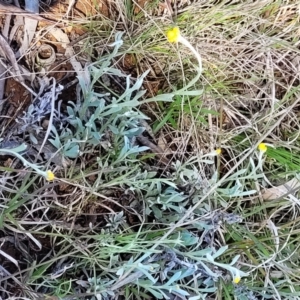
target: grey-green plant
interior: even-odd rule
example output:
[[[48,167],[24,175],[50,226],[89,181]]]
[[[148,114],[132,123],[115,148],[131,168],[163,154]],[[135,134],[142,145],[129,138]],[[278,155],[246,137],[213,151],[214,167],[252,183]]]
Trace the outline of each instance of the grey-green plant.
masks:
[[[91,228],[91,232],[80,235],[71,232],[63,233],[61,229],[55,229],[53,233],[62,246],[58,254],[49,261],[37,263],[27,284],[37,292],[41,291],[61,298],[82,295],[91,299],[115,299],[121,292],[127,299],[148,298],[150,294],[157,299],[168,299],[174,297],[187,297],[192,300],[205,299],[211,294],[216,292],[220,281],[224,280],[227,285],[234,286],[232,279],[238,281],[249,274],[250,268],[239,268],[239,255],[230,256],[228,245],[215,245],[215,236],[223,225],[243,222],[239,214],[215,213],[208,203],[203,202],[186,218],[184,226],[177,228],[167,239],[160,241],[166,230],[170,228],[184,216],[191,206],[195,205],[217,181],[214,158],[218,154],[214,152],[193,157],[184,162],[176,161],[166,175],[161,175],[157,170],[146,170],[145,164],[137,157],[150,148],[138,144],[136,138],[146,131],[140,120],[148,120],[147,116],[139,110],[140,105],[152,101],[171,101],[177,95],[197,96],[202,94],[201,90],[190,90],[200,77],[200,72],[186,87],[174,92],[147,99],[143,98],[145,91],[141,90],[147,71],[136,81],[113,66],[113,61],[121,54],[122,34],[117,33],[112,53],[86,66],[84,73],[78,79],[77,100],[69,101],[66,111],[56,111],[54,118],[50,141],[63,156],[73,159],[84,158],[86,154],[100,152],[97,157],[98,177],[92,186],[83,186],[89,170],[80,170],[76,177],[85,192],[89,192],[93,196],[104,195],[106,191],[122,190],[125,195],[132,194],[137,199],[142,222],[133,229],[126,222],[126,214],[122,211],[105,217],[106,225],[99,229]],[[226,207],[226,200],[252,195],[254,190],[246,188],[245,182],[260,179],[259,168],[253,166],[250,160],[249,166],[227,178],[223,186],[216,190],[214,197],[216,201]],[[126,89],[119,96],[116,91],[108,93],[98,89],[98,84],[104,75],[123,80]],[[22,157],[21,149],[15,149],[17,157],[24,161]],[[210,177],[202,175],[207,168],[211,168]],[[48,235],[47,230],[41,230],[39,234]],[[132,207],[125,207],[123,211],[127,211]]]
[[[136,156],[150,148],[143,146],[138,146],[135,138],[143,133],[145,129],[140,121],[149,119],[139,109],[139,105],[152,101],[171,101],[177,95],[185,95],[194,96],[202,94],[202,90],[188,90],[199,80],[201,72],[185,87],[180,90],[148,99],[143,99],[144,92],[141,88],[146,72],[134,82],[129,76],[112,66],[112,61],[119,55],[122,44],[121,36],[118,32],[115,42],[110,46],[115,47],[111,53],[86,67],[83,76],[79,78],[79,86],[76,103],[70,100],[65,118],[65,126],[58,128],[52,127],[53,137],[49,140],[66,157],[75,158],[90,152],[96,147],[102,147],[105,151],[97,160],[100,167],[110,170],[97,183],[97,189],[101,191],[108,188],[121,187],[135,194],[143,203],[146,220],[154,218],[157,225],[142,225],[136,234],[126,230],[123,212],[107,218],[107,225],[102,234],[111,236],[100,243],[103,250],[91,248],[95,272],[85,281],[78,281],[78,288],[85,293],[95,295],[90,299],[113,299],[122,287],[128,295],[151,294],[158,299],[169,299],[170,294],[195,299],[205,299],[209,293],[216,291],[216,282],[227,274],[232,278],[246,276],[247,273],[234,266],[240,257],[236,256],[228,263],[219,261],[229,247],[225,246],[218,248],[203,242],[206,238],[208,241],[221,222],[214,223],[203,220],[203,214],[210,213],[205,206],[195,212],[189,221],[194,217],[197,221],[191,222],[188,229],[183,228],[175,232],[154,251],[151,251],[152,244],[158,242],[164,231],[158,227],[170,226],[181,218],[196,197],[203,194],[201,187],[206,184],[193,163],[197,162],[201,166],[214,164],[210,156],[215,156],[215,153],[192,159],[182,165],[177,161],[174,166],[175,170],[171,177],[158,177],[157,171],[146,171]],[[124,80],[126,90],[119,95],[110,93],[96,92],[96,84],[105,75],[114,76]],[[97,256],[100,262],[105,247],[110,264],[104,267],[97,266]],[[186,194],[177,187],[188,183],[195,188],[193,193]],[[235,190],[234,197],[243,196],[244,190],[238,184],[239,188]],[[120,166],[132,167],[132,170],[126,169],[121,175],[118,171]],[[125,259],[121,259],[121,253],[129,253],[134,252]],[[194,232],[200,229],[204,232],[200,238]],[[156,228],[153,235],[150,230],[152,226]],[[73,268],[66,270],[66,275],[71,273]],[[98,239],[97,234],[89,238]],[[208,185],[216,183],[212,179]],[[236,182],[237,176],[230,181]]]
[[[22,144],[18,146],[13,148],[6,148],[0,149],[0,155],[11,155],[16,157],[22,162],[25,167],[29,167],[34,170],[34,171],[40,175],[44,176],[47,180],[51,180],[53,179],[49,179],[49,174],[46,172],[50,172],[52,175],[52,172],[50,171],[43,171],[43,166],[40,166],[35,163],[30,162],[29,160],[25,158],[26,151],[28,147],[27,146],[26,144]]]
[[[125,156],[130,156],[148,149],[147,147],[139,147],[134,144],[134,137],[142,134],[145,129],[141,124],[141,120],[148,120],[149,118],[139,110],[139,106],[144,103],[156,101],[171,101],[175,95],[199,95],[202,91],[190,91],[188,90],[199,77],[194,79],[189,85],[182,89],[173,93],[167,93],[145,100],[142,98],[146,91],[141,89],[143,82],[149,71],[144,72],[134,83],[130,75],[125,75],[118,69],[112,66],[113,59],[120,55],[119,51],[123,43],[122,38],[122,33],[116,33],[115,42],[110,45],[114,49],[111,53],[86,66],[82,76],[78,76],[79,84],[79,88],[76,102],[70,100],[67,109],[67,115],[60,120],[59,131],[54,124],[52,127],[53,138],[49,140],[65,157],[75,158],[91,150],[96,146],[102,146],[105,142],[105,137],[113,135],[113,140],[108,142],[109,146],[109,150],[117,156],[115,163],[124,160]],[[123,81],[125,86],[125,91],[121,94],[103,93],[95,91],[95,85],[104,76],[108,76],[111,78],[117,77]]]

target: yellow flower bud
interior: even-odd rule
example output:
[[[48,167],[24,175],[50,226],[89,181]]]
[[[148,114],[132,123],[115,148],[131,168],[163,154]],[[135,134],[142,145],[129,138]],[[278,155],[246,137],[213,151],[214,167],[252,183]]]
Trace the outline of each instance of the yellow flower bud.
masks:
[[[222,149],[220,148],[219,148],[215,150],[215,152],[218,156],[219,155],[222,153]]]
[[[238,284],[240,282],[241,278],[240,276],[235,276],[233,279],[233,283]]]
[[[55,178],[55,176],[53,172],[49,170],[46,171],[46,177],[45,175],[46,179],[46,180],[51,181],[53,181]]]
[[[168,30],[166,34],[167,36],[168,41],[171,43],[177,43],[179,41],[180,37],[180,31],[179,27],[175,26],[177,27],[173,27],[173,28]]]
[[[267,148],[266,144],[262,143],[261,142],[258,146],[259,151],[264,152],[268,151],[267,150]]]

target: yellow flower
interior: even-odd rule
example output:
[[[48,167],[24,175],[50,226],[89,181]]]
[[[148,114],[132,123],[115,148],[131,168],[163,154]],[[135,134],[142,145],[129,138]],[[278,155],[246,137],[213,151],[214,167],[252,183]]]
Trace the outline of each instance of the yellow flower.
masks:
[[[202,61],[201,57],[197,51],[190,43],[186,38],[181,35],[180,30],[178,26],[175,26],[167,31],[166,34],[167,38],[170,43],[181,43],[190,49],[190,51],[194,54],[197,59],[199,64],[198,75],[197,77],[196,75],[196,79],[195,83],[198,80],[202,72]]]
[[[168,41],[171,43],[175,43],[179,42],[180,38],[181,34],[180,36],[180,31],[179,27],[175,26],[177,27],[173,27],[173,28],[168,30],[166,34],[167,36]]]
[[[236,275],[233,279],[233,283],[238,284],[240,282],[241,278],[241,277],[237,275],[237,277]]]
[[[223,149],[219,148],[215,150],[215,153],[218,155],[220,155],[222,151],[222,150]]]
[[[268,151],[267,150],[267,147],[265,143],[260,143],[258,146],[259,151],[264,152]]]
[[[45,178],[46,176],[46,180],[51,181],[53,181],[55,178],[55,176],[53,172],[49,170],[47,170],[46,173]]]

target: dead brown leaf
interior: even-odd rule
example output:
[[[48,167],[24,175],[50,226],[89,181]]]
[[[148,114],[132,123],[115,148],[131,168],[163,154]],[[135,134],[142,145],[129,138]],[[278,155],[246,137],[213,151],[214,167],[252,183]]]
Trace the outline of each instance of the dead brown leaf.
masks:
[[[261,195],[264,200],[273,200],[281,198],[287,195],[296,191],[300,188],[300,181],[296,178],[293,179],[282,185],[273,187],[265,190]]]

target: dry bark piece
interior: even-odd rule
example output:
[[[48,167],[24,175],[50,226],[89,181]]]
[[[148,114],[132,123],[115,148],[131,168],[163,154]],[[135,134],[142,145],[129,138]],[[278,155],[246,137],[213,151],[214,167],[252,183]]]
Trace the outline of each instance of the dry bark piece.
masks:
[[[293,193],[296,191],[300,188],[300,181],[296,178],[293,179],[282,185],[273,187],[265,190],[261,195],[264,200],[273,200],[281,198],[286,196],[291,193]]]
[[[16,60],[15,55],[13,51],[8,43],[4,37],[0,34],[0,41],[1,49],[3,53],[6,57],[7,59],[12,65],[14,69],[15,73],[18,78],[18,79],[20,82],[24,82],[24,80],[21,74],[20,69]]]
[[[21,46],[16,54],[17,58],[24,55],[30,46],[31,43],[34,37],[38,23],[38,22],[39,21],[28,18],[24,18],[25,22],[23,29],[23,38]],[[39,4],[38,0],[25,0],[25,6],[26,10],[32,13],[37,14],[39,13]]]

